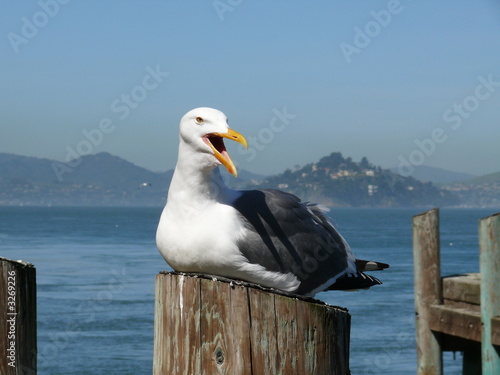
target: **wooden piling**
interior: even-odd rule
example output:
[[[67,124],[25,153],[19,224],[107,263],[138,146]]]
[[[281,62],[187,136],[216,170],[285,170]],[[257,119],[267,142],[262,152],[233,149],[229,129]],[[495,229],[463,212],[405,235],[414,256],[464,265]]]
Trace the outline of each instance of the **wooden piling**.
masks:
[[[495,317],[500,317],[500,213],[481,220],[479,224],[480,267],[481,277],[480,297],[482,328],[481,346],[482,358],[482,366],[483,374],[500,374],[500,347],[495,348],[492,343],[496,340],[492,337],[492,327],[495,323],[493,321]]]
[[[322,375],[327,374],[349,374],[349,352],[350,316],[345,309],[327,305],[317,300],[300,298],[275,292],[251,284],[200,275],[161,272],[156,278],[154,354],[153,374],[157,375],[166,374],[237,374],[241,375],[280,374]]]
[[[431,317],[431,305],[441,303],[442,299],[439,242],[439,209],[433,209],[413,217],[413,245],[414,267],[416,325],[418,375],[442,375],[442,354],[439,334],[432,332],[430,327]]]
[[[37,343],[36,320],[36,269],[32,264],[0,258],[0,359],[0,375],[35,375],[37,371]]]
[[[442,351],[463,351],[463,375],[500,374],[500,213],[481,220],[479,224],[480,266],[480,274],[464,274],[440,277],[439,252],[439,235],[438,210],[432,210],[414,217],[414,241],[415,297],[417,316],[417,353],[419,374],[442,374]]]

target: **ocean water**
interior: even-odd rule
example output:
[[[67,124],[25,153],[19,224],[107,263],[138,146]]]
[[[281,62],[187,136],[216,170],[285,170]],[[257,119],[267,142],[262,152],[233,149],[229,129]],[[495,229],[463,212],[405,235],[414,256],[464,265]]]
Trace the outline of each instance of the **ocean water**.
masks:
[[[155,230],[162,208],[58,208],[0,207],[0,256],[12,259],[20,259],[33,263],[37,269],[38,317],[38,371],[39,375],[98,374],[151,374],[153,349],[154,278],[158,272],[169,269],[157,251],[155,244]],[[412,236],[412,216],[425,210],[419,209],[333,209],[329,214],[358,257],[391,263],[391,268],[375,274],[385,283],[364,292],[322,292],[315,297],[328,303],[347,307],[352,315],[350,367],[353,374],[415,374],[416,358],[414,328]],[[478,272],[478,220],[496,212],[488,209],[441,209],[442,275],[464,272]],[[462,357],[460,353],[444,353],[445,374],[460,374]]]

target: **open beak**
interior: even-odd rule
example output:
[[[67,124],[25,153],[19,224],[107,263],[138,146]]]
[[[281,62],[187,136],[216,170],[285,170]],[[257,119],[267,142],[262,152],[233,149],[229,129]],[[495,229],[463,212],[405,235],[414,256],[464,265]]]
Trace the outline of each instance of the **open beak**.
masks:
[[[203,141],[211,148],[214,153],[214,155],[226,168],[233,176],[237,177],[237,170],[228,153],[223,142],[223,138],[231,139],[241,144],[246,148],[248,148],[247,142],[244,136],[235,131],[230,129],[225,133],[212,133],[208,134],[203,137]]]

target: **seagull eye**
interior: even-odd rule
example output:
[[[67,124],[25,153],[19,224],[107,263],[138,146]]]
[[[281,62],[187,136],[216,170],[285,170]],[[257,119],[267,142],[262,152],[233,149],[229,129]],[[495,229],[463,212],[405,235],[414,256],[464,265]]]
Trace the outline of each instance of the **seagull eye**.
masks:
[[[196,123],[201,124],[205,123],[204,122],[204,119],[201,117],[196,117],[196,120],[195,118]]]

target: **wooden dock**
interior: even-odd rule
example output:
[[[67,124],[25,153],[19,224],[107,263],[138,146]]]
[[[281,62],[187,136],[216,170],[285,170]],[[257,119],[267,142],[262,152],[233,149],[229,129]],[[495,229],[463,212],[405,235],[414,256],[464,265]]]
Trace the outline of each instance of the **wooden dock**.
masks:
[[[434,209],[413,217],[413,244],[414,262],[416,323],[418,375],[439,375],[443,374],[442,351],[463,351],[463,375],[500,375],[500,213],[481,220],[479,226],[480,274],[464,274],[441,277],[440,264],[439,221],[439,209]]]
[[[299,374],[303,375],[350,374],[349,365],[350,316],[345,309],[324,304],[319,301],[273,291],[252,284],[194,274],[160,273],[156,279],[154,355],[153,374],[227,374],[250,375],[273,374]]]

